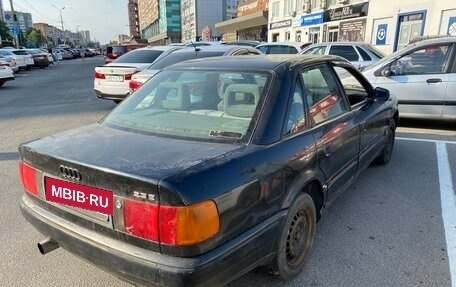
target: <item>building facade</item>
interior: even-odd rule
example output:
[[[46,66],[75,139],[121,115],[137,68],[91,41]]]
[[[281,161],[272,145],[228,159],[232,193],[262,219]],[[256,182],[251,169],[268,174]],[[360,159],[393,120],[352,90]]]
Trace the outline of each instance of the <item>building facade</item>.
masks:
[[[2,0],[0,0],[0,21],[4,21],[4,12]]]
[[[372,44],[387,54],[402,48],[412,39],[418,36],[437,35],[456,35],[456,0],[441,0],[437,1],[423,0],[410,0],[394,1],[372,0],[368,1],[362,0],[269,0],[268,27],[268,42],[288,41],[293,42],[314,43],[344,41],[359,41]]]
[[[28,29],[33,27],[32,15],[29,13],[19,12],[15,11],[16,16],[18,25],[18,27],[25,38]],[[11,29],[11,28],[15,26],[14,21],[14,16],[12,12],[10,11],[4,11],[4,17],[6,25]]]
[[[268,0],[250,0],[246,1],[240,2],[237,9],[237,17],[216,24],[216,29],[223,34],[222,41],[249,40],[267,41],[268,19]]]
[[[456,36],[456,1],[452,0],[427,1],[425,0],[403,0],[399,2],[393,1],[387,3],[377,0],[371,0],[370,9],[372,12],[368,18],[367,26],[366,41],[367,42],[388,53],[395,51],[403,47],[412,39],[418,36],[424,36],[441,35]]]
[[[141,32],[141,37],[147,40],[151,45],[165,45],[176,42],[181,42],[181,29],[180,0],[138,0],[139,24]]]
[[[140,38],[139,17],[138,4],[138,0],[129,0],[128,3],[128,9],[129,25],[130,37],[133,38]]]
[[[222,1],[206,0],[181,0],[181,11],[180,13],[182,18],[181,22],[182,32],[182,42],[197,41],[217,41],[222,39],[221,33],[215,28],[215,24],[223,21],[226,19],[227,7],[227,0]]]

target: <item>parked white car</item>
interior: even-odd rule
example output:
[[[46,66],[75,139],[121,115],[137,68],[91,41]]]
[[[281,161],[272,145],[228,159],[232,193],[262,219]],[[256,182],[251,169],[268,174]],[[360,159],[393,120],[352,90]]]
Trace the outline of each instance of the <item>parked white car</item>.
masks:
[[[410,45],[366,67],[361,71],[374,87],[382,87],[388,89],[392,95],[398,98],[401,118],[415,118],[445,120],[456,120],[456,67],[456,37],[446,37],[420,41]]]
[[[32,55],[29,53],[24,49],[7,49],[10,51],[14,54],[19,56],[23,57],[26,64],[26,70],[30,70],[34,65],[34,61]]]
[[[13,71],[6,65],[2,65],[0,62],[0,87],[7,81],[14,80],[15,78],[13,74]]]
[[[0,60],[4,63],[6,63],[13,72],[17,72],[19,71],[19,67],[16,62],[12,57],[4,56],[0,54]]]
[[[26,64],[25,58],[23,56],[17,55],[6,49],[0,49],[0,55],[14,59],[18,68],[18,70],[22,69],[26,69],[27,65]],[[17,72],[16,70],[15,72]]]
[[[313,44],[305,48],[300,54],[325,55],[334,55],[342,57],[351,62],[355,66],[359,69],[363,67],[373,63],[379,60],[385,56],[385,54],[369,44],[361,42],[328,42],[324,43]]]
[[[96,67],[94,73],[94,90],[98,98],[116,101],[116,103],[122,101],[130,92],[129,83],[133,74],[140,72],[146,68],[160,56],[163,52],[178,49],[182,47],[166,46],[152,46],[150,47],[140,48],[130,51],[111,62],[102,66]]]

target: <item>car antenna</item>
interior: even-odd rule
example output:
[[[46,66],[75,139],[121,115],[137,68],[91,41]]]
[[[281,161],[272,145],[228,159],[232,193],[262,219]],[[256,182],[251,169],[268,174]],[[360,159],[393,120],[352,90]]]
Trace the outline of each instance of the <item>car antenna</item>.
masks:
[[[201,50],[194,44],[192,40],[190,40],[191,43],[195,50],[195,52],[197,52]]]

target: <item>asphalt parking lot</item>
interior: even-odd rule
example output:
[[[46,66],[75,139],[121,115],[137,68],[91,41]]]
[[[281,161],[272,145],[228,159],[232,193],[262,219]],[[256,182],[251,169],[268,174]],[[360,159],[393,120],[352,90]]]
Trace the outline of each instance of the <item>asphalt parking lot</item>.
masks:
[[[292,282],[283,282],[266,273],[255,270],[230,283],[229,286],[300,286],[323,287],[356,286],[417,286],[456,287],[456,218],[455,195],[456,161],[456,124],[432,123],[424,121],[402,121],[397,132],[393,156],[390,163],[384,166],[373,165],[360,175],[356,182],[332,203],[317,226],[317,237],[314,250],[303,272]],[[0,131],[2,135],[0,147],[0,211],[1,241],[4,247],[0,249],[0,286],[132,286],[61,249],[44,256],[37,251],[36,243],[44,238],[22,218],[17,204],[23,192],[17,172],[17,147],[20,143],[68,129],[94,123],[100,119],[116,105],[111,102],[97,99],[92,91],[92,68],[102,60],[93,58],[85,61],[64,61],[53,67],[22,74],[0,89]]]

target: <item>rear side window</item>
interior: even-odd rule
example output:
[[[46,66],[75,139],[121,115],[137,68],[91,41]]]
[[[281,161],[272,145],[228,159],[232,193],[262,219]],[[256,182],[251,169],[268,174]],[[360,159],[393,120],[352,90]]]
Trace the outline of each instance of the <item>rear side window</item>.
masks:
[[[311,121],[315,124],[322,122],[348,111],[348,108],[343,97],[340,93],[337,84],[337,80],[327,65],[317,65],[302,70],[301,74],[305,89],[305,96],[309,109],[309,113],[311,117]]]
[[[108,53],[117,54],[122,54],[126,53],[126,48],[122,46],[113,46],[111,51],[110,53],[108,49]]]
[[[154,62],[157,57],[161,54],[163,53],[163,51],[155,50],[135,50],[127,53],[123,55],[114,61],[114,62],[119,63],[150,63]]]
[[[257,49],[263,53],[266,53],[267,52],[267,48],[269,47],[265,46],[259,46],[261,47],[256,47]]]
[[[282,45],[276,45],[270,47],[269,54],[296,54],[298,51],[293,47]]]
[[[302,53],[305,54],[322,55],[324,55],[326,50],[326,46],[320,46],[316,47],[313,47],[308,49],[304,52]]]
[[[364,61],[371,61],[372,59],[362,48],[358,47],[356,47],[356,48],[362,57]]]
[[[353,46],[349,45],[337,45],[335,46],[331,46],[329,53],[331,55],[335,55],[340,56],[344,58],[349,61],[358,61],[359,59],[359,57]]]

